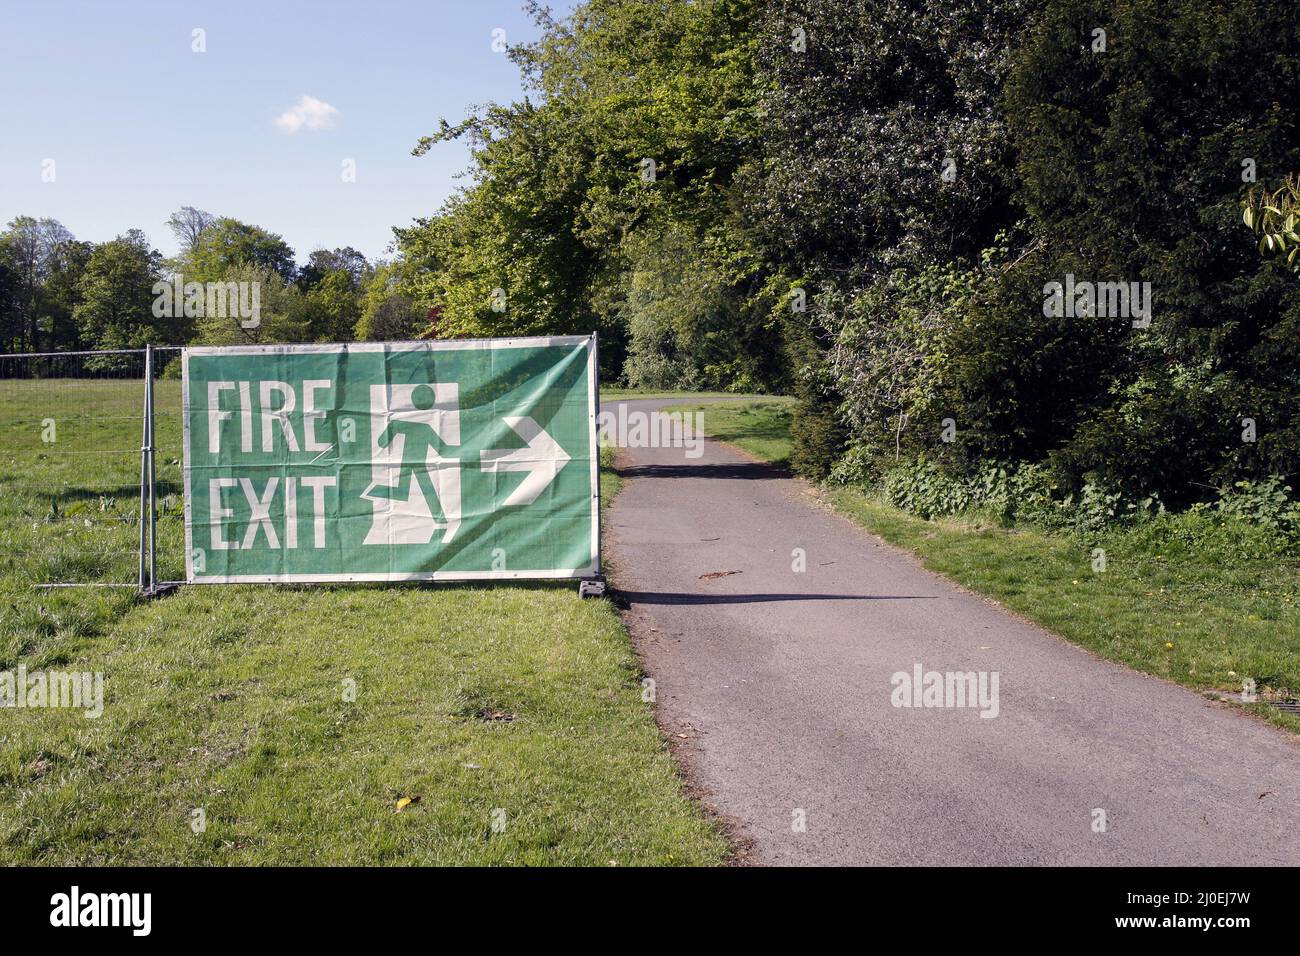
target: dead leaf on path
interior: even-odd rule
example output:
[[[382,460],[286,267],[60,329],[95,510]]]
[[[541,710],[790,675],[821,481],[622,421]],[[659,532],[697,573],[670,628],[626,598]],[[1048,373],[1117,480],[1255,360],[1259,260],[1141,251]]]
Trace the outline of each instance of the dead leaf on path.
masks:
[[[726,576],[738,574],[743,572],[737,570],[733,570],[731,571],[718,571],[706,573],[699,576],[699,579],[705,581],[711,581]]]
[[[419,803],[421,798],[418,794],[411,797],[404,797],[396,801],[395,812],[399,813],[408,806]]]

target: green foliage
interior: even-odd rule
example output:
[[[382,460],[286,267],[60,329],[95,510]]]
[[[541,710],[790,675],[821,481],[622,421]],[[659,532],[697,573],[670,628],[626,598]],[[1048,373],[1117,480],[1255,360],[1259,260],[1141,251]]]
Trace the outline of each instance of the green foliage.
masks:
[[[78,299],[79,282],[90,253],[89,244],[77,242],[69,231],[55,219],[16,216],[0,236],[0,345],[7,351],[31,351],[79,347],[79,332],[72,315]]]
[[[400,266],[389,262],[375,269],[365,284],[361,307],[361,314],[354,331],[355,339],[362,341],[401,341],[415,338],[423,332],[427,323],[425,310],[421,309],[411,297],[399,290]]]
[[[763,163],[749,165],[743,178],[745,210],[769,257],[820,277],[881,276],[910,263],[940,262],[975,253],[999,230],[1015,220],[1007,200],[1012,190],[1011,143],[998,103],[1016,35],[1039,4],[1030,0],[990,0],[981,3],[920,5],[904,0],[776,0],[766,6],[756,47],[765,151]],[[942,176],[947,157],[956,164],[950,181]]]
[[[218,281],[231,267],[248,266],[275,272],[286,282],[294,279],[296,272],[293,249],[279,235],[229,217],[219,217],[201,231],[193,246],[182,258],[182,271],[187,281]]]
[[[772,350],[773,337],[760,316],[751,316],[753,310],[719,264],[711,261],[701,240],[678,224],[655,230],[643,229],[626,242],[628,263],[621,299],[612,309],[629,331],[625,375],[630,388],[755,391],[772,378],[777,359]]]
[[[1225,5],[1206,0],[1048,0],[978,8],[992,28],[984,38],[966,36],[972,21],[957,16],[918,36],[901,27],[891,3],[835,4],[847,21],[868,10],[897,36],[835,34],[822,67],[773,47],[773,102],[794,110],[786,161],[752,192],[771,218],[795,231],[784,246],[803,269],[820,262],[835,274],[832,292],[817,296],[813,317],[823,331],[829,375],[859,459],[870,454],[878,474],[890,457],[927,456],[964,480],[992,461],[1046,464],[1064,489],[1106,512],[1105,494],[1189,505],[1218,485],[1300,469],[1300,286],[1240,241],[1243,166],[1271,176],[1296,167],[1300,149],[1292,103],[1300,86],[1300,15],[1293,4],[1264,0]],[[920,164],[909,143],[926,143],[926,126],[908,124],[939,104],[953,120],[969,119],[997,176],[967,182],[970,164],[957,161],[955,185],[973,185],[977,199],[955,190],[946,209],[928,210],[914,183],[876,191],[853,183],[862,169],[883,182]],[[1149,327],[1133,327],[1132,316],[1048,314],[1044,293],[1068,274],[1082,281],[1149,282],[1154,309]],[[1287,199],[1250,193],[1245,202],[1248,225],[1284,231],[1273,239],[1289,255]],[[865,130],[888,118],[891,137],[834,139],[834,127],[856,118]],[[812,232],[780,198],[782,187],[812,209]],[[948,72],[931,96],[916,81]],[[1107,50],[1091,49],[1096,27],[1107,30]],[[980,214],[980,202],[991,198],[1003,220]],[[979,57],[941,56],[955,42]],[[956,425],[955,442],[940,438],[944,418]],[[969,91],[948,103],[949,89]]]
[[[153,316],[154,286],[162,277],[162,262],[160,254],[150,246],[144,234],[137,229],[97,246],[90,255],[78,283],[80,301],[73,311],[83,342],[92,349],[122,349],[141,348],[146,344],[179,344],[185,340],[184,331],[176,320]]]
[[[948,342],[956,311],[975,285],[979,253],[1015,222],[1010,142],[999,106],[1001,83],[1010,66],[1011,41],[1036,3],[1007,0],[957,12],[889,0],[784,0],[769,5],[759,27],[758,71],[766,129],[764,162],[747,165],[740,176],[744,216],[766,260],[784,275],[803,277],[795,286],[810,304],[806,317],[792,311],[785,323],[802,371],[797,388],[804,402],[795,426],[795,469],[817,479],[826,475],[849,437],[859,446],[898,456],[904,447],[937,442],[940,418],[958,411],[944,407],[942,385],[952,359]]]
[[[603,360],[621,369],[625,343],[632,349],[626,372],[632,382],[742,389],[781,380],[780,339],[755,318],[766,313],[759,265],[740,227],[732,182],[759,142],[752,71],[754,0],[657,1],[591,0],[561,22],[539,13],[543,36],[537,43],[511,50],[525,77],[530,97],[510,105],[493,104],[421,141],[417,154],[444,140],[467,136],[473,145],[474,183],[433,216],[395,233],[409,267],[401,288],[419,303],[437,309],[436,337],[601,331]]]
[[[1092,539],[1116,527],[1134,527],[1161,519],[1168,513],[1157,497],[1134,499],[1117,490],[1088,481],[1078,492],[1072,491],[1044,465],[985,465],[975,474],[955,475],[923,456],[878,473],[873,460],[851,452],[833,469],[832,479],[836,484],[874,487],[889,504],[927,520],[978,512],[1002,522],[1076,534]],[[1241,548],[1242,555],[1300,553],[1300,506],[1291,497],[1291,488],[1277,475],[1259,482],[1240,481],[1232,489],[1224,489],[1212,504],[1197,504],[1188,513],[1197,519],[1172,525],[1162,522],[1161,528],[1177,527],[1176,536],[1189,546]]]
[[[847,431],[836,414],[838,403],[815,385],[804,384],[798,389],[800,400],[792,416],[790,465],[798,473],[820,481],[829,475],[846,440]]]
[[[1235,483],[1232,489],[1225,489],[1214,505],[1216,513],[1227,518],[1235,518],[1255,526],[1275,530],[1290,539],[1300,542],[1300,506],[1291,497],[1292,488],[1279,476],[1272,476],[1257,482],[1244,480]]]
[[[186,206],[168,221],[184,248],[176,268],[192,281],[219,280],[244,267],[269,272],[263,327],[255,333],[206,320],[203,340],[298,341],[601,332],[602,374],[640,388],[795,392],[791,466],[814,478],[856,476],[878,481],[922,459],[959,489],[931,488],[930,476],[893,477],[899,495],[926,512],[989,496],[975,487],[998,462],[1013,482],[1030,473],[1051,476],[1036,520],[1077,528],[1128,515],[1149,499],[1182,509],[1214,498],[1214,489],[1300,472],[1300,293],[1295,222],[1300,145],[1300,6],[1283,0],[999,0],[925,6],[900,0],[587,0],[558,20],[533,3],[541,38],[509,51],[526,84],[519,102],[487,105],[421,139],[416,154],[461,137],[471,145],[470,183],[442,208],[395,231],[400,258],[376,270],[354,249],[316,250],[300,271],[279,235]],[[0,348],[187,339],[195,329],[112,314],[109,292],[141,302],[124,268],[114,286],[106,254],[77,243],[57,222],[19,217],[0,240]],[[1047,309],[1047,291],[1070,276],[1081,282],[1150,283],[1151,319]]]
[[[1300,261],[1296,258],[1300,249],[1300,235],[1297,231],[1297,217],[1300,213],[1300,176],[1289,174],[1281,187],[1271,193],[1250,191],[1243,201],[1243,222],[1259,236],[1259,250],[1263,255],[1276,254],[1284,257],[1289,267],[1294,271],[1300,271]]]
[[[1050,455],[1077,483],[1094,474],[1134,495],[1157,490],[1170,503],[1194,501],[1215,485],[1300,468],[1300,450],[1294,436],[1300,417],[1300,392],[1282,383],[1300,377],[1297,288],[1285,271],[1263,261],[1243,239],[1239,222],[1244,159],[1268,178],[1300,166],[1300,142],[1294,105],[1300,82],[1300,11],[1285,0],[1190,0],[1095,2],[1091,0],[1052,0],[1021,46],[1006,86],[1006,110],[1018,149],[1016,171],[1037,247],[1011,274],[978,331],[988,359],[966,367],[961,395],[1020,456]],[[1041,286],[1069,272],[1083,279],[1151,282],[1154,311],[1149,329],[1132,329],[1126,318],[1054,320],[1041,323],[1051,334],[1026,335],[1016,323],[1041,324],[1031,310],[1042,303]],[[1102,24],[1108,33],[1105,53],[1090,50],[1091,29]],[[1258,441],[1241,441],[1241,417],[1258,421]]]
[[[342,342],[351,340],[361,315],[361,307],[359,286],[350,273],[342,269],[335,269],[325,273],[303,296],[304,311],[307,318],[309,337],[319,342]]]
[[[258,314],[254,317],[241,316],[237,311],[227,309],[225,315],[207,313],[198,321],[196,342],[206,345],[232,345],[304,342],[312,340],[312,323],[306,298],[295,285],[286,282],[277,271],[247,263],[226,267],[215,281],[226,283],[248,283],[250,288],[256,287],[258,295]]]

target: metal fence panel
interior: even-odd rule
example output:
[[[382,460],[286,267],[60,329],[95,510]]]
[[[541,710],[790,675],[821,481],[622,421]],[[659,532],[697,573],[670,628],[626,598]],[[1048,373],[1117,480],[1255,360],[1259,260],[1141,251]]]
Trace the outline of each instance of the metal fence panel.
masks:
[[[61,585],[140,586],[141,486],[141,445],[145,430],[144,408],[145,350],[0,355],[0,531],[0,572],[42,586]]]

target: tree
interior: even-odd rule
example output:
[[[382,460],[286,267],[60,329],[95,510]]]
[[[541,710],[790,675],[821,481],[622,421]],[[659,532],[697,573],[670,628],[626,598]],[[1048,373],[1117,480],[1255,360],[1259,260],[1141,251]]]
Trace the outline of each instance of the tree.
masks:
[[[1013,148],[1000,98],[1017,38],[1040,3],[1033,0],[990,0],[964,5],[919,5],[903,0],[778,0],[766,6],[756,56],[764,150],[759,159],[741,168],[736,189],[746,225],[768,268],[790,360],[798,371],[795,390],[801,402],[793,424],[795,469],[816,478],[826,475],[848,437],[891,457],[923,420],[929,397],[901,383],[926,361],[924,353],[933,343],[916,337],[934,303],[913,314],[927,273],[959,274],[978,263],[981,252],[1023,215],[1014,202]]]
[[[895,269],[975,257],[996,232],[1014,223],[1019,215],[1009,201],[1013,192],[1012,145],[1000,104],[1003,81],[1011,67],[1016,39],[1042,0],[982,0],[978,3],[918,5],[907,0],[777,0],[767,6],[756,54],[765,147],[762,161],[747,166],[740,180],[746,217],[768,258],[787,265],[793,274],[848,281],[881,279]]]
[[[299,270],[296,285],[304,297],[304,305],[310,325],[310,336],[317,341],[346,341],[351,339],[361,315],[364,287],[373,270],[363,254],[349,246],[331,250],[317,249],[310,254],[308,263]]]
[[[21,350],[22,317],[20,303],[20,285],[18,275],[10,262],[6,246],[0,241],[0,351],[9,352]]]
[[[37,323],[43,342],[43,346],[53,350],[72,350],[84,347],[74,313],[81,300],[81,279],[95,247],[93,243],[67,239],[56,243],[51,251],[48,270],[39,298],[39,313]]]
[[[750,300],[765,284],[736,219],[733,181],[737,169],[760,145],[751,70],[757,0],[657,0],[591,0],[561,22],[539,12],[542,39],[510,51],[524,73],[528,96],[511,105],[492,104],[458,123],[445,122],[416,146],[417,155],[443,141],[466,136],[474,153],[474,184],[448,202],[438,214],[396,231],[398,245],[411,269],[403,290],[421,304],[440,309],[439,335],[480,335],[601,331],[606,372],[621,366],[630,262],[647,281],[655,259],[636,251],[637,235],[677,232],[694,237],[696,256],[727,290],[727,308],[712,319],[729,332],[715,337],[715,347],[733,342],[732,354],[715,367],[731,366],[738,377],[766,364],[745,361],[739,332],[751,322]]]
[[[387,263],[376,268],[366,285],[362,305],[362,312],[354,331],[357,341],[398,341],[416,338],[427,324],[426,311],[420,308],[411,297],[400,291],[400,279],[401,263]]]
[[[1259,247],[1261,254],[1276,254],[1284,256],[1289,267],[1294,271],[1300,272],[1300,259],[1296,258],[1300,250],[1300,235],[1297,231],[1297,218],[1300,214],[1300,176],[1289,174],[1282,185],[1271,193],[1251,189],[1243,202],[1243,220],[1259,237]]]
[[[247,265],[276,272],[285,282],[291,281],[297,276],[293,250],[282,237],[256,226],[227,217],[220,217],[211,222],[201,233],[196,243],[182,259],[182,270],[186,279],[203,282],[214,280],[233,267]]]
[[[0,236],[0,249],[11,273],[14,286],[12,302],[14,313],[10,326],[14,334],[13,344],[20,350],[35,351],[41,348],[42,338],[39,326],[42,290],[47,279],[58,266],[59,250],[64,244],[73,240],[72,234],[56,220],[19,216],[10,222],[6,232]]]
[[[197,323],[197,341],[204,345],[235,345],[301,343],[311,339],[309,322],[302,293],[276,270],[247,263],[230,266],[213,281],[225,284],[243,285],[256,294],[257,314],[252,316],[239,315],[237,310],[228,308],[221,314],[206,311]]]
[[[210,213],[190,206],[184,206],[168,218],[167,225],[180,244],[182,256],[191,253],[205,233],[216,221],[217,217]]]
[[[310,288],[302,298],[305,316],[309,324],[309,336],[316,341],[326,342],[350,341],[361,315],[360,290],[349,272],[342,269],[335,269],[328,272]]]
[[[310,254],[308,263],[299,270],[297,281],[300,288],[305,292],[331,272],[341,271],[348,275],[354,287],[359,289],[373,269],[364,255],[349,245],[331,250],[317,249]]]
[[[1005,89],[1009,126],[1017,146],[1016,174],[1037,249],[1006,273],[1002,293],[970,319],[957,397],[984,420],[979,426],[1022,455],[1049,454],[1063,475],[1077,482],[1086,478],[1141,493],[1156,491],[1173,503],[1205,496],[1206,487],[1300,470],[1300,289],[1282,261],[1262,260],[1240,221],[1249,172],[1271,182],[1300,167],[1300,128],[1294,108],[1300,85],[1300,8],[1285,0],[1166,0],[1122,0],[1102,5],[1086,0],[1051,0],[1018,52]],[[1150,282],[1154,307],[1148,328],[1134,329],[1125,318],[1025,321],[1042,299],[1043,284],[1068,273],[1083,279]],[[1240,439],[1243,418],[1253,418],[1259,436],[1251,443]],[[1093,30],[1106,29],[1106,51],[1094,52]]]
[[[153,314],[154,286],[162,277],[162,256],[151,247],[142,231],[133,229],[113,240],[97,245],[91,253],[78,282],[80,301],[73,311],[83,342],[93,349],[126,349],[141,348],[147,344],[183,344],[183,331],[170,320],[156,318]]]

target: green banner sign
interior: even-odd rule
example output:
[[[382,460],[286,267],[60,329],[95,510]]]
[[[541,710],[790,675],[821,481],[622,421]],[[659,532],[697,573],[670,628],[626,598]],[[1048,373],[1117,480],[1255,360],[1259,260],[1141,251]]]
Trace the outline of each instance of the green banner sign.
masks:
[[[589,577],[599,573],[595,336],[417,343],[189,348],[183,357],[186,577],[192,583],[371,581]]]

